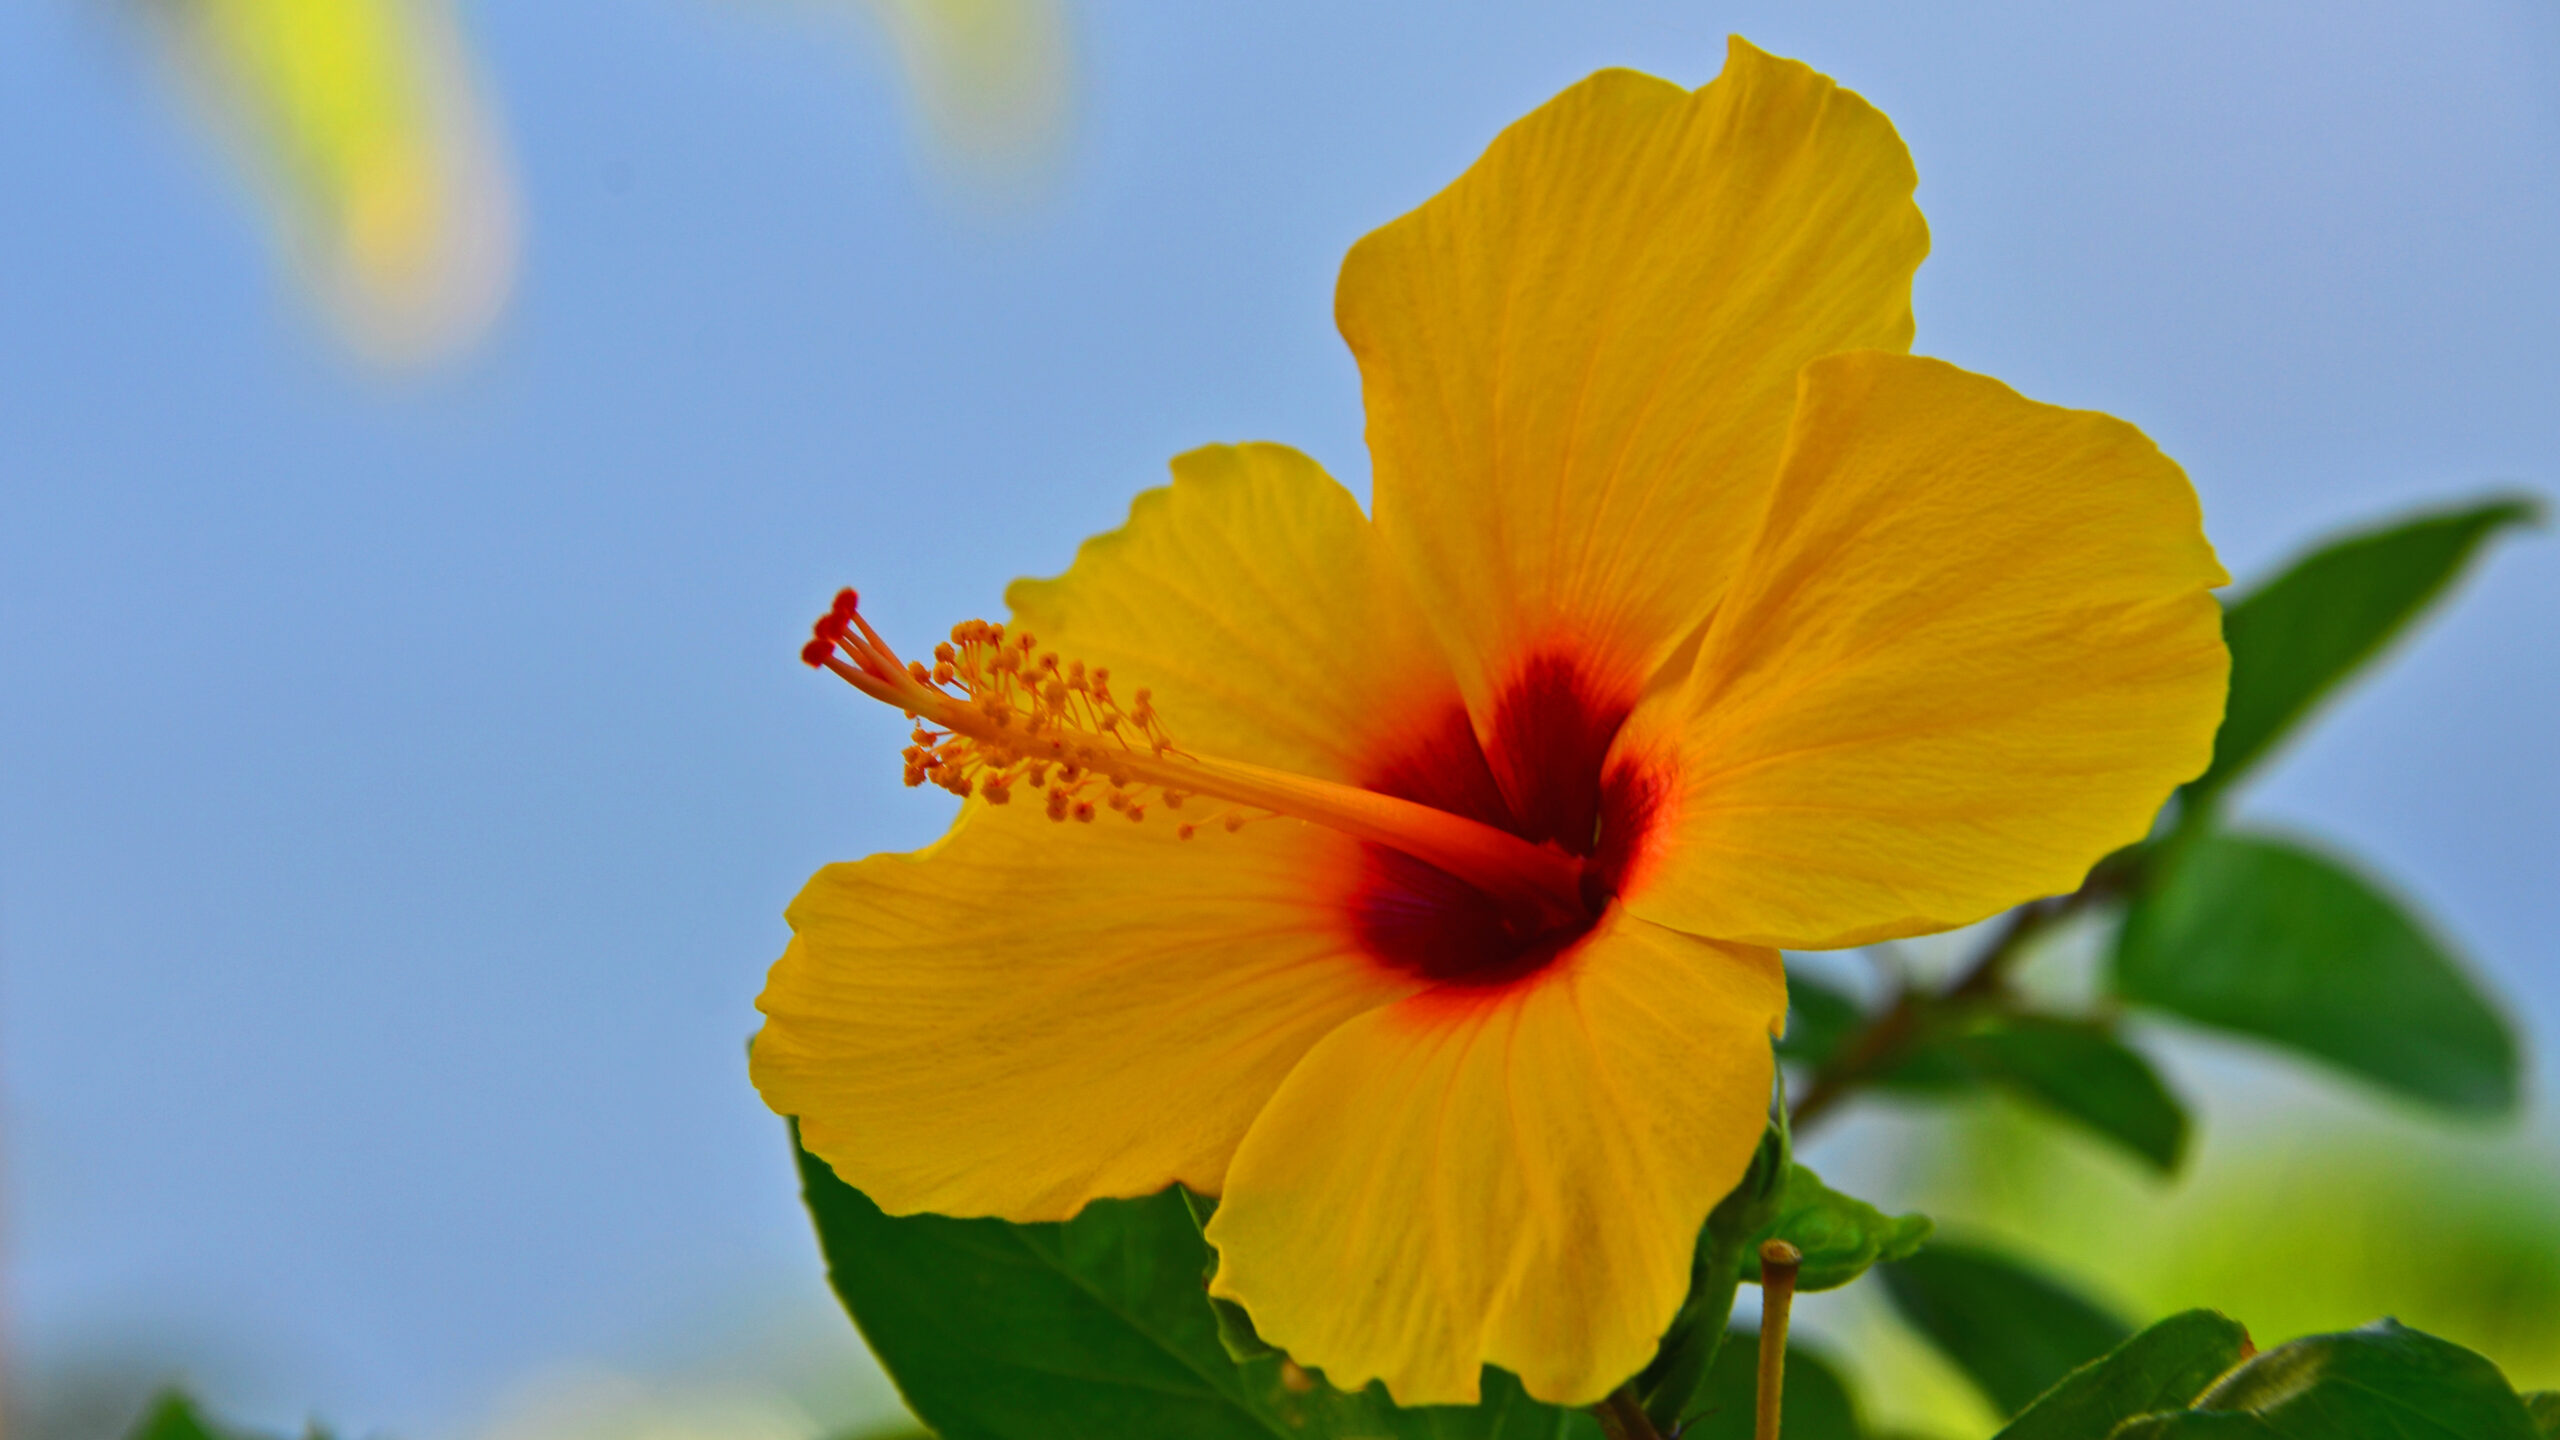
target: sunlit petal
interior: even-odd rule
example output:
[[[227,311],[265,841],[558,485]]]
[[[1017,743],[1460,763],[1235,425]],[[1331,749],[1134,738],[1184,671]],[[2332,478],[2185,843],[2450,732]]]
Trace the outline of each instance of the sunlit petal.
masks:
[[[1066,576],[1016,582],[1006,591],[1016,630],[1033,632],[1043,646],[1110,669],[1124,693],[1143,685],[1182,746],[1330,779],[1351,779],[1407,710],[1446,696],[1445,669],[1355,499],[1309,458],[1281,445],[1203,447],[1174,460],[1174,485],[1140,494],[1124,527],[1086,541]]]
[[[1638,914],[1687,931],[1793,948],[1819,948],[1952,928],[2040,895],[2071,891],[2104,853],[2140,838],[2171,790],[2207,764],[2229,666],[2211,588],[2224,583],[2184,474],[2132,426],[2099,414],[2036,404],[1995,381],[1921,358],[1864,352],[1808,366],[1773,507],[1702,646],[1687,684],[1642,706],[1620,738],[1620,759],[1674,776],[1624,894]]]
[[[915,855],[885,855],[821,870],[790,908],[794,937],[758,1003],[769,1018],[752,1051],[752,1078],[776,1112],[801,1117],[803,1143],[888,1211],[1064,1219],[1092,1198],[1150,1193],[1175,1180],[1215,1192],[1239,1136],[1302,1053],[1342,1020],[1412,988],[1350,953],[1331,908],[1311,901],[1305,877],[1338,865],[1339,836],[1290,822],[1182,842],[1161,821],[1133,825],[1113,814],[1066,832],[1025,803],[997,808],[975,802],[943,842]]]
[[[1352,1020],[1309,1052],[1244,1139],[1209,1234],[1222,1256],[1213,1291],[1245,1303],[1262,1335],[1347,1389],[1381,1378],[1399,1404],[1473,1402],[1482,1364],[1507,1367],[1541,1400],[1592,1403],[1644,1364],[1688,1288],[1693,1242],[1713,1203],[1735,1184],[1763,1130],[1773,1071],[1769,1036],[1785,1010],[1783,975],[1775,953],[1696,940],[1616,911],[1576,951],[1530,980],[1493,990],[1437,989]]]
[[[1735,40],[1723,76],[1695,93],[1630,71],[1601,72],[1514,124],[1453,186],[1356,245],[1343,267],[1336,310],[1363,372],[1379,528],[1451,650],[1481,727],[1511,665],[1562,640],[1594,671],[1645,676],[1708,614],[1737,562],[1775,471],[1796,373],[1805,361],[1843,348],[1908,346],[1910,280],[1927,247],[1909,158],[1889,122],[1861,100],[1797,62],[1775,59]]]

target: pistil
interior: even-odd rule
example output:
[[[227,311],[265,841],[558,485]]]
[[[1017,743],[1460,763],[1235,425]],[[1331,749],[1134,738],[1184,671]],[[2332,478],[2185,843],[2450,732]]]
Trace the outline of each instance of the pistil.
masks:
[[[1490,896],[1528,933],[1587,921],[1580,859],[1469,818],[1376,791],[1178,748],[1143,688],[1124,707],[1111,692],[1109,672],[1039,649],[1035,637],[976,620],[956,627],[931,664],[902,660],[859,612],[856,592],[846,589],[818,624],[801,657],[920,722],[905,755],[907,784],[935,783],[959,795],[1005,805],[1017,784],[1047,791],[1046,812],[1054,820],[1093,821],[1099,804],[1132,821],[1144,821],[1151,800],[1176,811],[1198,796],[1230,807],[1212,819],[1232,830],[1257,817],[1290,816],[1403,852],[1464,880]],[[1185,839],[1197,832],[1198,821],[1176,826]]]

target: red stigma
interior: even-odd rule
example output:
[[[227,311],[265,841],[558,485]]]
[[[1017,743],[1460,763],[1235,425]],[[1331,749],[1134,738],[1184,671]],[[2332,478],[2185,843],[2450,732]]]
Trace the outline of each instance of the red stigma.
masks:
[[[834,599],[831,612],[841,622],[850,618],[858,608],[858,592],[850,587],[839,590]]]
[[[817,620],[813,627],[814,638],[833,644],[843,639],[850,629],[845,613],[840,611],[832,611]]]
[[[800,656],[804,663],[814,668],[824,668],[835,654],[835,646],[832,640],[824,638],[813,638],[801,649]]]

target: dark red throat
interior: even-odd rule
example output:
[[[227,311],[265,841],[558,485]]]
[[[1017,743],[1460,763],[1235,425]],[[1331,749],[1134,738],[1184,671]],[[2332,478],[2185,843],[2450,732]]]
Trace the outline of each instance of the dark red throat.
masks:
[[[1629,763],[1610,764],[1609,750],[1633,703],[1633,688],[1603,688],[1577,658],[1542,653],[1521,667],[1497,699],[1489,740],[1480,744],[1466,709],[1454,696],[1431,724],[1373,766],[1359,782],[1369,788],[1474,819],[1584,860],[1583,914],[1533,929],[1505,917],[1521,913],[1478,887],[1392,848],[1364,842],[1361,878],[1348,905],[1360,945],[1379,963],[1443,985],[1498,986],[1532,975],[1571,948],[1603,914],[1655,810],[1657,790],[1650,773]]]

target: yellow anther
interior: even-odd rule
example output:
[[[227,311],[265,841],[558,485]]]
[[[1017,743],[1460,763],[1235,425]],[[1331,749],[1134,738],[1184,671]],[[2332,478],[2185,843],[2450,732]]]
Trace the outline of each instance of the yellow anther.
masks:
[[[932,653],[936,663],[947,664],[954,662],[956,658],[956,652],[950,643],[937,643]]]

